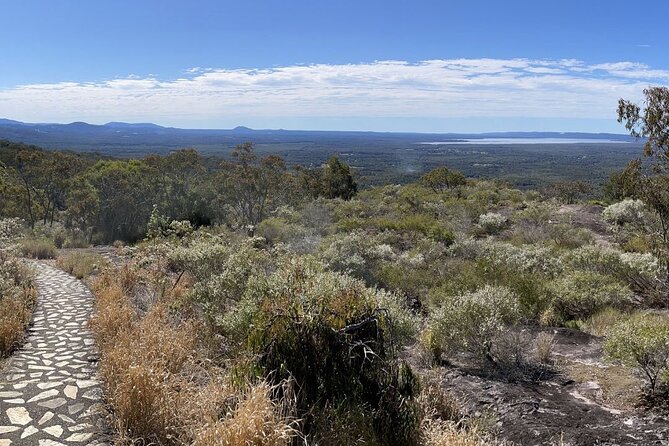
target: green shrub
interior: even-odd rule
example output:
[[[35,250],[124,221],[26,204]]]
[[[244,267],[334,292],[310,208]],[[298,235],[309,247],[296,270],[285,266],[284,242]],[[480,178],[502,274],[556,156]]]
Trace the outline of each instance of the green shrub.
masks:
[[[378,231],[385,231],[387,230],[400,232],[413,233],[424,236],[436,241],[449,245],[453,243],[454,239],[453,233],[432,217],[420,214],[403,216],[401,219],[377,218],[366,219],[358,218],[354,218],[344,219],[338,222],[337,227],[339,231],[347,232],[362,228],[367,229],[372,228]]]
[[[507,288],[501,287],[486,286],[476,291],[454,296],[445,296],[441,301],[441,305],[431,311],[427,321],[430,332],[430,346],[437,360],[442,352],[455,351],[466,351],[488,360],[495,361],[491,353],[493,345],[498,337],[508,325],[516,323],[521,315],[517,297]]]
[[[570,249],[574,249],[592,243],[594,239],[592,232],[585,228],[576,228],[568,224],[563,223],[559,223],[549,226],[548,235],[553,243],[559,248]]]
[[[237,320],[241,323],[235,331],[248,331],[247,343],[268,380],[279,382],[287,378],[294,379],[299,390],[296,403],[298,417],[303,420],[305,433],[316,435],[318,415],[321,410],[344,405],[364,410],[367,414],[366,419],[380,444],[412,444],[418,435],[419,413],[416,401],[418,382],[410,367],[397,360],[397,348],[401,346],[402,333],[415,332],[415,322],[396,296],[367,288],[362,282],[340,274],[325,271],[317,263],[292,259],[265,280],[256,280],[248,287],[241,304],[246,315]]]
[[[490,235],[497,234],[502,231],[506,227],[508,223],[508,219],[502,215],[498,213],[487,213],[479,216],[478,221],[479,226],[484,233]]]
[[[53,259],[57,257],[57,249],[52,240],[44,238],[27,238],[21,241],[21,252],[24,256],[36,259]]]
[[[288,243],[302,239],[308,236],[308,232],[307,229],[299,225],[291,223],[282,218],[271,217],[264,220],[257,226],[257,234],[265,238],[270,244],[284,243]]]
[[[554,297],[553,305],[559,317],[564,321],[587,318],[605,307],[621,308],[630,305],[633,295],[629,288],[618,281],[613,277],[591,272],[573,272],[555,280],[550,287]]]
[[[615,359],[621,360],[624,364],[638,368],[648,380],[651,392],[654,392],[658,383],[666,383],[669,379],[669,318],[663,315],[645,313],[639,313],[615,327],[604,347],[609,356]]]

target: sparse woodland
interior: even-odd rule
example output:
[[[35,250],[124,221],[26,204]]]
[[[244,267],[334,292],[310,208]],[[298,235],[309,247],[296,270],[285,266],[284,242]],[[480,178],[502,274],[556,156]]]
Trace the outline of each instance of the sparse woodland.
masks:
[[[29,272],[17,257],[58,258],[58,266],[89,282],[98,302],[91,322],[100,350],[100,368],[110,420],[119,444],[199,445],[495,445],[520,439],[497,431],[493,414],[474,413],[465,396],[448,384],[448,377],[536,387],[560,375],[585,382],[603,374],[602,382],[624,376],[631,395],[619,396],[615,382],[604,389],[596,403],[642,414],[665,410],[669,401],[669,194],[667,122],[652,121],[655,115],[622,100],[619,115],[633,133],[648,138],[647,156],[612,174],[600,197],[588,196],[588,185],[564,182],[547,191],[520,190],[498,180],[473,180],[445,167],[426,173],[417,183],[358,189],[353,171],[336,157],[317,169],[287,166],[278,156],[259,158],[250,144],[239,146],[226,161],[204,158],[192,149],[136,160],[102,159],[75,153],[51,152],[8,142],[0,144],[0,216],[0,355],[9,353],[21,337],[34,297]],[[603,349],[596,361],[573,361],[556,336],[582,336]],[[667,107],[667,89],[648,90],[648,107]],[[89,245],[112,245],[114,262],[87,251]],[[557,430],[546,444],[571,444]]]

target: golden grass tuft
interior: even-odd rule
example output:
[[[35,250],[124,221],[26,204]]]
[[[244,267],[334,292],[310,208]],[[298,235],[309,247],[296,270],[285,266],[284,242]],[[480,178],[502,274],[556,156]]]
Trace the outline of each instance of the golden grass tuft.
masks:
[[[18,346],[23,338],[26,326],[30,322],[32,315],[32,310],[36,296],[36,291],[32,288],[25,288],[19,292],[18,296],[0,296],[0,358],[7,356]]]
[[[538,361],[542,364],[551,364],[553,360],[553,350],[555,343],[555,335],[551,333],[545,332],[540,332],[537,336],[534,343],[534,351],[537,362]]]
[[[466,430],[462,428],[458,428],[454,423],[440,420],[430,420],[424,424],[423,431],[423,446],[491,446],[495,444],[489,441],[475,429]]]
[[[166,303],[159,301],[142,318],[138,315],[127,292],[136,289],[141,275],[135,268],[129,266],[115,272],[107,271],[97,278],[92,287],[96,300],[96,312],[90,323],[101,349],[100,375],[105,388],[105,395],[121,444],[153,444],[174,445],[191,444],[206,425],[216,425],[235,399],[235,393],[224,381],[224,374],[207,360],[200,347],[198,337],[202,329],[192,320],[179,321],[172,317]]]
[[[284,410],[280,404],[274,402],[271,397],[272,387],[263,381],[251,387],[236,407],[226,418],[207,427],[198,435],[194,446],[246,446],[250,445],[265,446],[288,446],[298,433],[296,429],[294,420],[284,414]]]
[[[7,356],[21,343],[26,328],[32,317],[32,312],[37,294],[32,282],[32,273],[29,268],[23,265],[13,256],[0,252],[0,358]]]

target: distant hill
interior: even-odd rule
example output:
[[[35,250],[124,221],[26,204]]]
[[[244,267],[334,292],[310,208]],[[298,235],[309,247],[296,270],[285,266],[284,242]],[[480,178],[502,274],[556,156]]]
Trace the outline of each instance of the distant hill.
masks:
[[[334,154],[338,154],[353,167],[362,184],[384,184],[414,181],[423,173],[435,167],[445,165],[463,171],[467,176],[504,179],[522,188],[538,188],[547,183],[569,179],[590,181],[596,187],[615,169],[620,169],[641,152],[641,143],[625,135],[610,134],[538,132],[500,132],[480,134],[433,134],[378,132],[277,130],[260,130],[241,126],[230,129],[184,129],[165,127],[150,123],[111,122],[103,125],[94,125],[82,122],[63,124],[36,124],[0,119],[0,139],[37,145],[49,149],[66,149],[119,157],[143,157],[150,153],[164,154],[182,148],[193,147],[206,156],[227,156],[234,145],[253,141],[259,154],[277,154],[283,156],[288,165],[319,166]]]
[[[39,145],[51,149],[65,149],[100,152],[123,156],[130,156],[151,152],[163,152],[185,147],[196,147],[204,152],[215,153],[228,150],[236,144],[251,141],[261,146],[272,145],[282,152],[296,146],[302,149],[306,146],[339,151],[362,147],[368,148],[375,147],[395,148],[426,141],[456,142],[463,139],[473,140],[485,138],[534,138],[632,141],[628,135],[597,133],[519,132],[502,132],[475,134],[458,134],[454,133],[438,134],[346,131],[263,130],[258,130],[240,126],[230,129],[185,129],[166,127],[151,123],[110,122],[103,125],[96,125],[80,122],[65,124],[41,123],[27,123],[6,119],[0,119],[0,139]]]

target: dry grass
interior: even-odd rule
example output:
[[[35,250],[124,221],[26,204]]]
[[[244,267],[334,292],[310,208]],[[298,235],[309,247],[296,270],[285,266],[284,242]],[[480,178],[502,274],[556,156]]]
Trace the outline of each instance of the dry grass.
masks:
[[[95,273],[97,273],[107,266],[107,261],[99,254],[87,252],[74,252],[58,258],[56,262],[57,267],[63,270],[79,279],[84,279]]]
[[[45,238],[27,238],[23,240],[22,239],[20,248],[23,255],[27,257],[41,260],[46,259],[53,259],[57,257],[57,250],[53,241]]]
[[[596,392],[588,397],[605,406],[621,410],[629,410],[635,408],[639,401],[639,389],[643,387],[643,381],[629,368],[617,365],[607,366],[588,365],[576,362],[570,362],[566,367],[566,371],[568,376],[578,382],[596,382],[601,388],[601,392]]]
[[[629,315],[626,314],[617,309],[611,307],[607,307],[594,314],[586,320],[582,327],[584,331],[595,336],[604,337],[610,333],[613,327],[629,318]]]
[[[551,364],[553,361],[553,350],[555,343],[555,335],[551,333],[545,332],[540,332],[537,336],[534,343],[534,349],[535,357],[537,361],[542,364]]]
[[[168,304],[184,292],[178,287],[164,300],[159,301],[141,318],[133,306],[134,298],[127,293],[133,290],[144,291],[144,285],[140,286],[141,272],[131,266],[126,266],[117,271],[103,273],[94,283],[92,288],[96,296],[96,312],[90,323],[101,349],[100,373],[105,389],[105,395],[121,444],[151,444],[174,445],[192,444],[205,445],[287,445],[295,434],[294,422],[286,414],[284,407],[271,399],[271,388],[266,384],[257,384],[245,392],[235,391],[225,373],[211,364],[201,344],[202,327],[192,320],[175,320],[168,309]]]
[[[486,439],[486,437],[474,429],[467,430],[457,427],[454,423],[440,420],[430,420],[423,425],[423,446],[492,446],[497,444]]]
[[[24,335],[25,329],[31,319],[33,305],[37,294],[33,288],[26,288],[20,292],[19,296],[6,296],[0,297],[0,358],[7,356],[19,345]]]
[[[0,358],[8,356],[22,341],[26,327],[30,322],[36,297],[36,291],[32,285],[31,276],[31,271],[13,258],[0,256],[0,281],[4,281],[0,285]]]
[[[286,413],[285,409],[271,399],[272,390],[271,386],[264,382],[251,387],[233,411],[225,418],[204,429],[197,437],[194,446],[245,446],[249,445],[266,446],[287,446],[298,434],[294,421]]]

